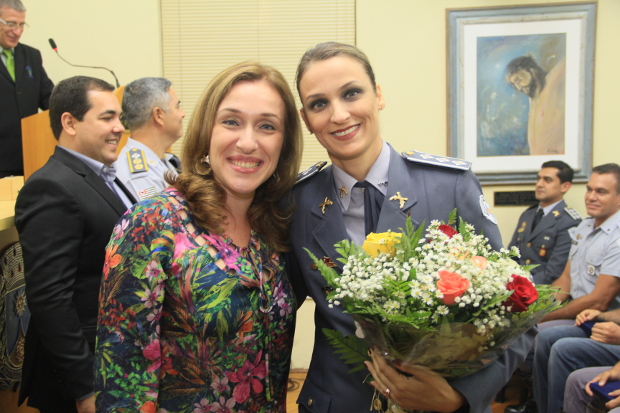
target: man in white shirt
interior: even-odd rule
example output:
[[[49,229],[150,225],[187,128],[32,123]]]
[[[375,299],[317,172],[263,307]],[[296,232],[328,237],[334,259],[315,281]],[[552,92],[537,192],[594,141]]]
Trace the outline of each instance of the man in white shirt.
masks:
[[[119,154],[117,165],[117,176],[134,194],[138,200],[143,200],[165,189],[168,185],[165,179],[167,173],[174,177],[178,174],[177,165],[172,164],[178,159],[165,151],[181,137],[183,132],[182,123],[185,114],[180,105],[180,101],[170,81],[164,78],[147,77],[136,80],[128,84],[124,90],[122,106],[125,124],[131,131],[131,136]]]

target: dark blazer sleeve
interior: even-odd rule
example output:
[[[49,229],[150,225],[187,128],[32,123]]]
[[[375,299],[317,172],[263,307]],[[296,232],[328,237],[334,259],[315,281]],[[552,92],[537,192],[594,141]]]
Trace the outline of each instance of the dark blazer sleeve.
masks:
[[[40,51],[36,49],[30,48],[30,51],[33,62],[33,69],[37,75],[35,77],[38,81],[38,107],[43,110],[49,109],[49,99],[54,85],[47,75],[42,63],[42,57]]]
[[[573,227],[579,224],[580,221],[568,217],[563,219],[557,232],[554,247],[552,253],[548,261],[543,275],[543,279],[550,284],[560,276],[566,266],[571,246],[571,239],[568,230]]]
[[[533,345],[536,336],[538,331],[536,327],[533,327],[518,338],[506,351],[499,359],[476,373],[454,380],[450,384],[454,389],[458,391],[466,398],[469,408],[465,407],[459,409],[459,413],[469,411],[470,413],[483,412],[488,409],[496,395],[510,379],[514,371],[522,364]]]
[[[475,373],[455,380],[450,383],[453,388],[461,393],[467,400],[469,407],[468,412],[483,412],[489,407],[495,396],[510,379],[514,371],[522,364],[533,345],[538,330],[534,327],[519,337],[496,362]],[[482,233],[488,238],[491,246],[498,251],[502,247],[501,235],[497,226],[484,212],[480,195],[472,196],[481,193],[480,183],[472,172],[468,172],[460,177],[457,183],[457,190],[456,197],[459,216],[474,226],[477,232]],[[466,407],[459,411],[467,411]]]
[[[34,328],[41,344],[49,355],[54,367],[73,398],[79,398],[93,391],[93,357],[83,332],[77,310],[72,299],[78,270],[85,219],[77,201],[68,189],[63,184],[51,179],[36,179],[23,187],[16,204],[16,222],[23,250],[26,281],[26,292],[29,308],[32,314],[30,328]]]
[[[519,219],[517,222],[517,227],[516,227],[511,240],[507,247],[507,248],[511,248],[513,246],[518,247],[518,243],[517,238],[518,240],[518,235],[519,223],[521,222],[521,218],[519,218]]]
[[[473,225],[477,233],[483,234],[488,240],[493,249],[498,250],[503,247],[499,230],[491,211],[486,212],[483,207],[484,201],[481,187],[477,178],[470,170],[465,173],[460,174],[456,182],[456,191],[455,196],[458,215],[467,222]]]

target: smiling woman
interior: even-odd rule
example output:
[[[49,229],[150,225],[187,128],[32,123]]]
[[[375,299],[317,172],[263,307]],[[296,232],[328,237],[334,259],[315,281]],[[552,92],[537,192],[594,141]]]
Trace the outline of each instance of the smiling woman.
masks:
[[[379,112],[385,108],[385,99],[367,57],[354,46],[332,42],[320,44],[306,52],[300,61],[297,72],[297,86],[302,104],[301,115],[308,129],[326,149],[333,164],[323,169],[311,169],[293,191],[296,206],[291,229],[291,242],[298,267],[291,274],[291,280],[300,287],[298,297],[312,296],[315,303],[316,339],[307,378],[298,400],[300,412],[318,411],[325,412],[362,411],[370,408],[373,398],[373,387],[405,409],[440,411],[454,411],[467,404],[470,411],[483,412],[523,359],[532,343],[533,333],[524,334],[496,363],[493,369],[485,369],[449,383],[437,374],[402,367],[398,370],[388,365],[380,355],[373,353],[373,363],[366,364],[374,379],[372,387],[365,384],[367,372],[348,374],[349,368],[334,351],[320,328],[334,329],[346,335],[355,334],[353,319],[339,307],[330,308],[325,292],[325,280],[309,257],[307,251],[342,270],[334,244],[346,238],[360,246],[368,232],[380,233],[405,227],[405,219],[410,216],[415,226],[430,224],[432,220],[445,220],[455,207],[463,219],[485,234],[493,248],[499,249],[502,245],[496,222],[485,201],[478,181],[469,168],[469,163],[456,159],[409,152],[399,154],[382,139],[379,124]],[[415,375],[418,380],[407,378],[401,371]],[[410,137],[412,132],[407,126],[402,132]]]
[[[292,95],[282,75],[272,68],[247,61],[224,70],[207,87],[189,123],[183,156],[183,173],[171,181],[172,187],[161,194],[138,203],[117,225],[108,248],[101,293],[95,380],[97,410],[101,412],[116,411],[121,408],[145,412],[210,412],[215,411],[286,412],[285,399],[293,338],[295,297],[279,254],[286,250],[289,211],[281,208],[278,201],[292,188],[299,167],[301,148],[300,124]]]

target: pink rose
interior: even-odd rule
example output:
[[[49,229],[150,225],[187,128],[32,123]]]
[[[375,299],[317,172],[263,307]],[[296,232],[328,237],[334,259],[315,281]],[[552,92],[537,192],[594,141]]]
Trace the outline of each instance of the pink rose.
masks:
[[[512,281],[506,285],[507,290],[513,291],[512,295],[505,301],[502,304],[507,307],[511,307],[511,312],[523,312],[527,310],[527,307],[537,300],[538,296],[538,293],[533,283],[528,279],[524,277],[516,275],[512,275]]]
[[[454,305],[456,297],[460,297],[470,286],[470,282],[459,275],[445,270],[438,271],[438,274],[440,279],[437,283],[437,288],[443,293],[443,303],[446,305]]]

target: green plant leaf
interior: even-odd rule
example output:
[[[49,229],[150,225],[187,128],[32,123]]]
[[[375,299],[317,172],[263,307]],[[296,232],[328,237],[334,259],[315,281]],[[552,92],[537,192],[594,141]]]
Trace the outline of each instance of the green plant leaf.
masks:
[[[341,354],[339,358],[343,360],[345,364],[359,364],[351,369],[349,373],[359,371],[365,368],[364,361],[369,361],[372,359],[368,355],[368,346],[364,341],[353,335],[344,336],[338,331],[323,328],[322,330],[335,350],[334,351],[335,354]]]

